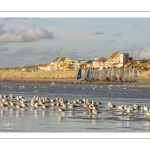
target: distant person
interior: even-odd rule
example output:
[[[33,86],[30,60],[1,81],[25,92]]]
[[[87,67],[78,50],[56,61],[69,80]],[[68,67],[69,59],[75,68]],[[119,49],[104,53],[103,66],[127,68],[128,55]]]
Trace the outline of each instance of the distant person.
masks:
[[[122,81],[122,77],[120,75],[119,79],[120,83]]]

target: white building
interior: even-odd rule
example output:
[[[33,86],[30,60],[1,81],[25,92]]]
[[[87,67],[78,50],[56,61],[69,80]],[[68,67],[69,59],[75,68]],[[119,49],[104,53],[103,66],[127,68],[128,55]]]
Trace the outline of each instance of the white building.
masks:
[[[78,70],[80,67],[80,65],[84,64],[88,61],[84,60],[81,60],[71,59],[67,61],[68,67],[72,69],[73,70]]]
[[[129,59],[129,53],[121,53],[118,51],[117,51],[114,53],[105,61],[104,66],[107,67],[115,66],[120,67],[128,63]]]
[[[47,64],[43,65],[39,65],[38,68],[40,71],[51,71],[51,64]]]

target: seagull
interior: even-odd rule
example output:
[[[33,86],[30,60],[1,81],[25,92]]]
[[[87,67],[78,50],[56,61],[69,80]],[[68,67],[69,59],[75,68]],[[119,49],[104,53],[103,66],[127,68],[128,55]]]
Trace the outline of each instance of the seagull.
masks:
[[[11,106],[16,106],[18,104],[11,102],[10,103]]]
[[[45,109],[50,107],[51,106],[47,106],[43,104],[42,103],[42,108]]]
[[[116,106],[110,102],[108,102],[108,106],[111,108],[115,108]]]
[[[122,105],[117,108],[120,110],[124,110],[124,105]]]
[[[111,88],[113,85],[112,84],[107,87],[107,88]]]
[[[146,114],[149,118],[150,116],[150,112],[148,110]]]
[[[64,112],[66,110],[60,107],[58,109],[59,112]]]
[[[94,89],[98,86],[91,85],[90,87],[93,89]]]
[[[0,103],[1,107],[8,107],[8,104],[6,104],[2,102],[1,101],[1,105]]]
[[[15,95],[14,97],[11,93],[10,96],[10,98],[13,99],[15,98]]]
[[[18,105],[16,105],[16,108],[24,108],[22,106]]]

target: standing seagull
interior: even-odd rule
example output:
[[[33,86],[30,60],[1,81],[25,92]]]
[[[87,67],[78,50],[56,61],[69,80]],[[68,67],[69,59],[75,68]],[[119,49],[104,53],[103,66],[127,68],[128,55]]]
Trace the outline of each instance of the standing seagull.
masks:
[[[17,98],[11,94],[10,95],[11,100],[12,99]]]
[[[115,108],[116,106],[110,102],[108,102],[109,109],[110,108]]]

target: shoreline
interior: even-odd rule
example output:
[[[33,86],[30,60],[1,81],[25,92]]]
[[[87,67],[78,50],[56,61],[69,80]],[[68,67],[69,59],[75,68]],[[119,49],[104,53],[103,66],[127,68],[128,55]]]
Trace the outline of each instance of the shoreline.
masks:
[[[139,82],[105,82],[101,81],[89,82],[84,81],[83,78],[78,80],[76,79],[77,71],[60,71],[42,72],[4,72],[0,71],[0,81],[3,82],[10,82],[27,83],[50,83],[68,84],[97,84],[101,85],[108,84],[114,84],[119,85],[123,84],[132,85],[150,85],[150,76],[146,76],[146,74],[142,74],[144,75],[138,77],[137,80]],[[84,76],[84,73],[83,74]]]
[[[150,77],[139,77],[138,79],[137,77],[137,82],[107,82],[101,81],[87,82],[82,79],[78,80],[74,78],[66,78],[62,79],[56,78],[45,78],[41,79],[37,78],[12,78],[8,79],[4,78],[0,78],[0,81],[3,82],[9,82],[24,83],[45,83],[56,84],[54,83],[63,84],[90,84],[103,85],[107,84],[106,85],[110,84],[117,85],[123,85],[121,84],[128,85],[150,85]]]

